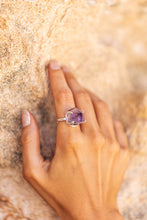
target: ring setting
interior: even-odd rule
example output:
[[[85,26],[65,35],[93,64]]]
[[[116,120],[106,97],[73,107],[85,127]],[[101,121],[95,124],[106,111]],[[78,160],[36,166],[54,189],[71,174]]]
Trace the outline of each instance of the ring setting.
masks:
[[[71,127],[75,127],[78,126],[78,125],[86,122],[85,118],[84,113],[81,109],[80,111],[79,109],[74,107],[74,108],[71,109],[67,111],[64,118],[59,118],[58,117],[57,122],[60,122],[65,121],[66,123],[67,124],[71,126]]]

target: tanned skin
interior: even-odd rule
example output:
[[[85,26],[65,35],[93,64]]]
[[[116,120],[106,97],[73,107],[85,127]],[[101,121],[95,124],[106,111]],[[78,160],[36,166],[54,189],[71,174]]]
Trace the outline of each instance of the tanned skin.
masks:
[[[67,67],[60,67],[55,60],[51,60],[48,69],[48,74],[55,106],[57,118],[63,118],[67,110],[76,107],[84,111],[86,122],[73,128],[66,124],[66,122],[59,122],[57,126],[57,133],[55,154],[51,162],[44,160],[40,152],[40,144],[39,129],[34,116],[30,112],[30,124],[26,126],[25,121],[25,114],[23,117],[23,122],[24,126],[22,132],[21,138],[23,157],[23,173],[24,177],[37,191],[57,213],[62,220],[124,220],[118,209],[117,202],[117,197],[129,160],[129,154],[128,141],[122,125],[119,121],[113,119],[107,104],[95,95],[89,92],[81,86]]]

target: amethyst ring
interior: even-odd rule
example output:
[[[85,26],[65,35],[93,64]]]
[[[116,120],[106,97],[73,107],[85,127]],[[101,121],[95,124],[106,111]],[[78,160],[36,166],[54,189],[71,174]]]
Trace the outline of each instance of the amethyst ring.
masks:
[[[85,113],[77,108],[73,108],[67,111],[64,118],[59,118],[58,117],[57,122],[60,122],[65,121],[66,123],[67,124],[71,126],[71,127],[75,127],[80,124],[86,122],[84,114]]]

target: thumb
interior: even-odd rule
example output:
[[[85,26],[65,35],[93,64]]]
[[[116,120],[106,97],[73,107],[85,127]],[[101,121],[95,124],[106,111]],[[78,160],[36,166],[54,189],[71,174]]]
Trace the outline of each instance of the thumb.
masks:
[[[37,168],[41,168],[42,162],[43,162],[43,158],[40,151],[40,138],[39,129],[36,121],[33,115],[29,112],[25,110],[22,113],[22,123],[23,127],[21,137],[22,149],[23,165],[24,175],[28,176],[30,172],[37,169]]]

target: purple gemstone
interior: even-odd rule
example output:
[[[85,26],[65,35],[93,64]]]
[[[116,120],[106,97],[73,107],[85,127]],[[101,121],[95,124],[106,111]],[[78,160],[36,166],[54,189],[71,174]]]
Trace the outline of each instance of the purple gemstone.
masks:
[[[84,122],[85,122],[85,120],[84,113],[78,109],[76,108],[72,108],[74,109],[70,109],[66,114],[66,120],[67,124],[76,125],[80,124]]]

